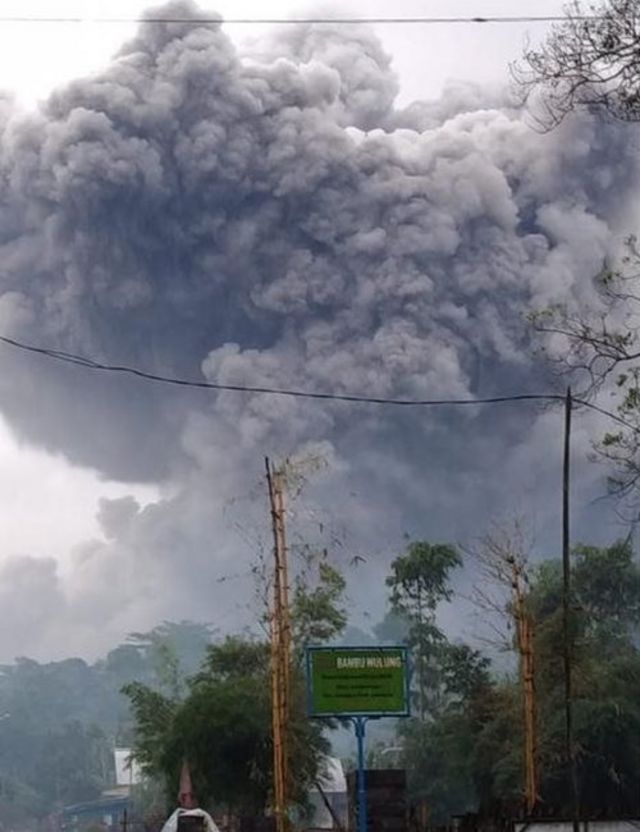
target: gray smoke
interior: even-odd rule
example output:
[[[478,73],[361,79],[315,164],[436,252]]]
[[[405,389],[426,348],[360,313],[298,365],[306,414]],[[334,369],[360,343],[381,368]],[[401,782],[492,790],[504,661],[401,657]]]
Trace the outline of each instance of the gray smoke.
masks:
[[[443,99],[395,110],[396,80],[377,38],[365,27],[289,26],[246,55],[238,53],[220,25],[145,23],[104,72],[59,90],[36,112],[19,116],[4,100],[0,109],[0,328],[5,335],[110,361],[221,382],[398,397],[465,397],[550,386],[531,354],[523,314],[558,299],[582,301],[593,295],[590,278],[631,225],[639,164],[628,132],[578,115],[549,136],[536,134],[505,92],[452,83]],[[312,497],[337,528],[349,530],[337,555],[348,565],[352,550],[368,552],[366,572],[355,577],[353,595],[382,601],[381,576],[403,533],[457,541],[482,532],[489,518],[520,508],[543,530],[542,547],[552,551],[557,539],[559,414],[511,404],[499,411],[399,411],[230,393],[178,392],[1,350],[0,409],[22,437],[123,482],[160,482],[165,496],[143,509],[131,498],[98,506],[104,537],[79,547],[70,576],[61,576],[49,560],[9,560],[0,574],[1,596],[18,584],[58,602],[42,606],[37,624],[24,629],[23,650],[95,650],[127,630],[167,617],[202,617],[228,627],[249,619],[251,579],[223,582],[250,562],[253,544],[229,523],[229,500],[255,492],[265,454],[286,456],[319,441],[333,465],[317,479]],[[601,492],[603,471],[586,463],[586,451],[602,424],[583,421],[577,431],[577,529],[587,535],[595,528],[590,500]],[[197,18],[198,7],[183,0],[163,6],[162,15]]]

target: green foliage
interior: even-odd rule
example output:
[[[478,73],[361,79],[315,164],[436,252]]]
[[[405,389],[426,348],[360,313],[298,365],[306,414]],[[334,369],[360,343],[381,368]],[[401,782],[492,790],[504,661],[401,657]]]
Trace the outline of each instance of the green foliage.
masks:
[[[390,610],[375,630],[379,638],[406,642],[410,646],[415,677],[414,692],[419,717],[399,723],[399,736],[408,773],[411,801],[425,801],[429,807],[431,823],[447,823],[451,813],[467,811],[475,806],[473,758],[474,743],[487,718],[485,701],[491,692],[489,661],[464,644],[450,644],[437,624],[436,613],[438,605],[451,599],[450,573],[462,563],[458,552],[450,545],[415,542],[409,545],[407,551],[392,562],[391,573],[386,581],[390,591]]]
[[[231,651],[240,660],[237,672],[228,672],[229,651],[224,643],[221,649],[226,655],[219,662],[216,657],[217,646],[211,648],[207,671],[203,671],[191,688],[188,696],[176,713],[165,754],[165,771],[174,790],[183,757],[190,760],[197,795],[205,804],[220,801],[245,812],[259,811],[266,803],[270,785],[271,757],[269,680],[267,652],[255,648],[263,646],[246,642],[247,656],[242,656],[242,645],[235,638]],[[261,665],[254,662],[258,654],[266,655]],[[227,664],[222,673],[215,671],[216,666]]]
[[[425,718],[409,720],[397,728],[408,772],[411,800],[426,800],[432,824],[445,824],[451,815],[474,809],[489,812],[518,813],[522,808],[523,731],[521,686],[516,674],[497,679],[487,658],[463,643],[452,644],[439,632],[433,613],[438,600],[451,596],[443,573],[455,558],[436,558],[435,578],[429,583],[430,550],[421,571],[406,561],[396,564],[388,581],[410,622],[409,634],[415,649],[425,646],[416,635],[416,620],[428,623],[429,640],[429,705]],[[572,620],[575,738],[577,742],[582,808],[587,816],[606,814],[611,817],[638,812],[640,804],[640,655],[636,643],[640,611],[640,571],[628,539],[604,548],[578,545],[572,555]],[[534,649],[541,804],[547,814],[570,812],[570,790],[565,755],[565,702],[562,612],[563,587],[561,561],[554,560],[541,563],[532,573],[525,602],[534,620]]]
[[[252,641],[239,636],[229,636],[222,642],[209,646],[203,667],[195,679],[197,683],[212,678],[228,681],[262,677],[267,678],[269,658],[269,647],[266,643],[259,641]]]
[[[98,798],[103,788],[114,776],[114,765],[110,745],[102,731],[95,726],[87,728],[78,723],[70,723],[58,730],[50,732],[41,740],[41,753],[34,767],[32,783],[36,784],[46,803],[65,804]]]
[[[456,701],[471,702],[478,692],[486,690],[490,686],[491,680],[490,669],[491,663],[489,659],[476,650],[463,643],[454,643],[446,642],[443,646],[440,655],[441,683],[448,697]]]
[[[473,748],[469,758],[475,790],[476,806],[481,811],[498,807],[504,810],[511,805],[520,808],[522,796],[522,724],[521,719],[522,707],[519,687],[514,680],[505,679],[498,683],[494,683],[490,691],[486,692],[486,698],[481,709],[482,719],[471,719],[470,727],[475,736]]]
[[[580,750],[579,763],[585,806],[594,811],[627,811],[634,803],[640,781],[637,774],[640,748],[640,707],[637,703],[640,657],[633,643],[633,633],[640,617],[640,570],[634,560],[629,540],[618,542],[607,548],[580,546],[574,550],[572,581],[574,593],[572,603],[573,618],[572,637],[574,645],[575,731]],[[533,586],[530,599],[537,623],[535,650],[539,670],[537,678],[540,701],[541,750],[546,775],[543,784],[545,798],[562,806],[566,799],[567,775],[563,754],[564,737],[561,590],[561,569],[544,566]]]
[[[502,717],[504,710],[497,707],[497,697],[491,677],[489,660],[464,644],[454,644],[444,641],[438,654],[439,674],[439,706],[437,712],[432,712],[428,720],[410,719],[400,725],[400,735],[404,749],[404,761],[408,770],[411,801],[425,801],[429,808],[431,822],[438,825],[448,823],[451,814],[467,812],[477,807],[478,801],[477,794],[493,786],[494,772],[483,772],[489,783],[480,783],[480,772],[485,761],[486,747],[491,741],[491,731],[500,730],[495,720]],[[511,722],[503,733],[513,730]]]
[[[210,629],[202,625],[183,622],[174,624],[166,622],[147,634],[139,634],[110,652],[105,659],[92,665],[78,658],[42,664],[25,657],[0,669],[0,823],[20,826],[49,813],[56,807],[98,797],[103,790],[114,786],[113,746],[117,744],[127,745],[131,739],[131,718],[128,699],[121,694],[121,687],[128,683],[148,721],[160,725],[166,718],[164,703],[175,691],[176,675],[163,677],[161,657],[173,651],[178,660],[179,679],[197,669],[210,641]],[[150,687],[152,695],[145,699],[143,685]],[[155,694],[155,689],[166,690],[166,695]]]
[[[272,783],[272,760],[270,651],[268,643],[239,636],[231,636],[210,646],[200,670],[184,683],[182,696],[158,692],[140,683],[127,685],[125,691],[131,702],[135,720],[135,750],[147,772],[164,780],[168,802],[174,797],[183,760],[189,760],[196,794],[203,805],[224,805],[237,814],[260,812],[268,805]],[[343,599],[345,580],[324,556],[318,558],[310,555],[305,559],[303,572],[296,579],[292,595],[291,622],[295,656],[291,668],[291,693],[289,735],[293,797],[300,807],[304,807],[309,786],[316,778],[321,757],[328,749],[320,724],[307,719],[302,665],[299,659],[305,645],[334,639],[343,629],[347,621]]]
[[[373,630],[378,642],[385,644],[404,644],[408,638],[410,625],[405,616],[392,610],[388,610],[383,619],[374,626]]]
[[[190,760],[196,793],[203,803],[254,815],[269,805],[272,767],[269,650],[265,642],[235,635],[208,645],[210,629],[181,622],[136,635],[94,665],[78,660],[42,664],[23,658],[0,673],[0,822],[13,827],[25,826],[29,818],[45,816],[56,805],[90,799],[113,782],[112,744],[116,736],[135,736],[136,755],[153,780],[138,789],[136,800],[158,812],[175,805],[180,766],[185,758]],[[401,748],[402,761],[408,769],[411,800],[426,800],[432,823],[446,823],[450,815],[470,810],[517,812],[522,805],[522,699],[517,673],[499,676],[486,657],[463,642],[450,643],[438,625],[437,610],[452,598],[449,577],[460,561],[453,547],[415,542],[393,562],[389,578],[390,610],[374,630],[377,640],[409,644],[416,673],[414,695],[425,697],[417,718],[397,722],[398,736],[371,750],[372,763],[387,765],[401,754],[383,754],[385,746]],[[571,636],[574,644],[575,729],[584,813],[611,816],[636,813],[640,808],[640,658],[638,643],[640,616],[640,571],[629,538],[606,547],[577,546],[572,554]],[[548,813],[568,812],[568,774],[564,757],[564,687],[561,562],[549,559],[531,571],[525,602],[533,620],[541,804]],[[312,557],[292,594],[292,622],[297,658],[306,642],[338,638],[345,622],[344,581],[323,556]],[[292,661],[293,698],[290,731],[297,802],[302,806],[327,746],[319,724],[306,719],[301,664]],[[115,687],[126,684],[126,698]]]
[[[422,541],[410,543],[406,553],[394,559],[391,565],[391,575],[385,580],[390,590],[390,601],[393,611],[413,622],[422,616],[433,614],[438,604],[443,600],[449,600],[451,593],[448,583],[450,572],[461,564],[460,556],[454,548],[447,544],[432,544]]]
[[[306,575],[296,579],[291,604],[291,615],[292,637],[299,650],[311,644],[318,644],[330,641],[342,632],[348,622],[343,600],[346,584],[343,576],[338,570],[325,560],[320,560],[317,566],[317,582],[310,586]]]
[[[133,682],[123,687],[123,693],[129,698],[135,723],[136,757],[138,761],[149,774],[154,774],[163,757],[167,737],[179,706],[177,702],[171,699],[139,682]]]
[[[196,794],[203,805],[223,804],[239,814],[261,812],[268,802],[271,785],[272,757],[269,650],[267,644],[234,636],[210,647],[203,668],[188,684],[188,693],[182,702],[173,702],[141,685],[130,685],[126,691],[131,700],[136,720],[136,754],[149,773],[161,776],[165,783],[168,802],[175,796],[182,760],[189,759]],[[296,799],[303,805],[307,788],[316,775],[319,755],[327,749],[318,726],[307,721],[304,706],[304,685],[301,673],[294,665],[292,682],[293,698],[289,729],[292,745],[292,766]]]
[[[578,546],[572,556],[572,624],[575,740],[577,744],[582,808],[585,813],[613,815],[638,811],[640,735],[640,656],[633,640],[640,614],[640,573],[629,539],[605,548]],[[534,645],[538,718],[538,740],[541,795],[545,806],[560,812],[570,812],[570,790],[565,755],[565,735],[562,600],[562,573],[560,561],[547,561],[534,571],[527,601],[535,622]],[[496,687],[496,696],[512,695],[513,705],[497,713],[479,736],[481,768],[478,773],[479,793],[484,802],[498,801],[504,805],[517,796],[520,782],[521,736],[518,686],[507,680]]]
[[[630,628],[640,623],[640,571],[634,560],[631,539],[627,538],[603,549],[589,546],[578,546],[574,551],[573,584],[576,597],[592,629],[605,627],[609,631],[617,631],[619,635],[627,635]]]
[[[404,752],[409,771],[408,784],[412,801],[424,801],[429,808],[429,821],[435,825],[448,824],[452,810],[461,813],[473,810],[475,806],[473,785],[470,767],[467,762],[473,747],[473,735],[469,734],[466,722],[454,716],[442,715],[436,722],[426,723],[416,719],[410,720],[403,730],[404,741]]]
[[[446,544],[431,544],[422,541],[410,543],[405,554],[394,559],[391,565],[391,573],[385,581],[390,591],[389,598],[391,610],[396,619],[406,623],[406,643],[411,647],[416,681],[416,699],[420,717],[423,721],[429,712],[437,707],[439,690],[438,671],[438,655],[445,639],[436,622],[436,610],[439,604],[450,599],[451,591],[448,582],[451,571],[461,564],[460,556],[454,548]]]
[[[6,821],[17,814],[23,820],[29,817],[41,817],[48,813],[52,807],[97,798],[103,789],[113,782],[114,767],[111,743],[101,729],[94,725],[86,726],[76,721],[39,731],[34,727],[28,731],[8,718],[0,723],[0,819]]]
[[[133,678],[139,681],[146,681],[175,699],[180,696],[186,678],[197,671],[212,637],[212,628],[208,625],[185,621],[177,623],[166,621],[145,633],[131,633],[127,641],[143,660],[144,676],[137,675]],[[134,669],[136,662],[131,658]]]

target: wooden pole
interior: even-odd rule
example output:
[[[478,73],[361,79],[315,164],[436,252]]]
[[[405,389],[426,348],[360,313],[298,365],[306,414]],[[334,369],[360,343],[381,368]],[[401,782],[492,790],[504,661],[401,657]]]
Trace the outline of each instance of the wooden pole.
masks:
[[[279,677],[281,690],[280,701],[281,716],[280,720],[282,733],[281,743],[282,749],[283,813],[283,829],[288,827],[288,810],[290,790],[290,772],[289,768],[290,754],[289,743],[290,707],[290,645],[291,639],[289,605],[288,569],[285,528],[284,489],[284,475],[280,469],[275,476],[275,495],[276,514],[279,542],[277,564],[280,574],[278,585],[280,600],[279,606],[280,622],[280,649],[279,653],[280,667]]]
[[[288,563],[285,530],[284,485],[282,471],[276,471],[274,479],[274,490],[276,517],[276,523],[279,543],[277,564],[280,574],[278,585],[280,600],[281,657],[283,688],[283,716],[287,726],[290,707],[290,669],[291,633],[289,603]]]
[[[270,460],[265,459],[274,545],[273,606],[271,613],[271,674],[274,777],[274,813],[276,821],[276,832],[286,832],[288,825],[289,755],[287,731],[289,723],[290,695],[290,626],[288,600],[288,577],[285,538],[283,483],[282,471],[272,471]]]
[[[527,813],[531,815],[538,798],[536,747],[536,711],[533,644],[533,625],[531,617],[526,608],[522,583],[522,569],[513,556],[509,559],[512,572],[512,584],[515,612],[522,692],[524,740],[523,747],[524,781],[525,802]]]
[[[572,818],[573,832],[579,832],[580,818],[580,809],[578,775],[573,733],[573,691],[572,668],[571,593],[570,534],[570,447],[572,408],[573,404],[570,386],[566,391],[565,405],[564,436],[562,535],[563,593],[563,640],[565,691],[565,754],[570,776],[572,796]]]

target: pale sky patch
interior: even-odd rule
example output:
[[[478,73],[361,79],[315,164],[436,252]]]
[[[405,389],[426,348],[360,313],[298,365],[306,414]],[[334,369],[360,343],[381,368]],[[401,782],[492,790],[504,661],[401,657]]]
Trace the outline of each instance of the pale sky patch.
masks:
[[[2,0],[0,14],[7,17],[64,17],[85,18],[84,22],[76,24],[48,23],[3,23],[0,29],[0,88],[12,90],[24,105],[30,107],[53,89],[73,79],[100,71],[123,42],[135,33],[136,23],[93,23],[92,18],[135,17],[154,4],[141,0]],[[374,28],[393,58],[393,64],[401,83],[400,103],[437,96],[448,79],[472,80],[480,84],[508,81],[508,64],[520,56],[525,39],[537,40],[548,28],[548,24],[477,24],[424,26],[412,25],[379,25]],[[515,3],[511,0],[407,0],[390,5],[387,0],[354,0],[350,2],[318,4],[291,0],[200,0],[199,5],[205,10],[217,11],[227,18],[286,17],[311,15],[384,17],[427,15],[437,17],[511,15],[553,15],[561,13],[564,0],[538,0],[534,3]],[[227,25],[226,30],[236,42],[262,36],[269,27],[262,25]]]
[[[149,486],[127,485],[104,481],[92,470],[71,465],[61,456],[26,446],[17,441],[4,420],[0,416],[0,508],[2,548],[0,559],[17,556],[52,557],[64,564],[72,548],[83,540],[102,536],[95,516],[101,496],[112,499],[131,494],[143,505],[156,498],[156,490]]]

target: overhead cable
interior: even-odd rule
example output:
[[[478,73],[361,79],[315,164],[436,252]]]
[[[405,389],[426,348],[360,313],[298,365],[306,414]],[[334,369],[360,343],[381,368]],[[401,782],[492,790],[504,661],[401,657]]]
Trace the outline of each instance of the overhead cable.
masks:
[[[253,18],[176,17],[48,17],[0,16],[0,23],[81,24],[184,24],[211,25],[230,24],[237,25],[266,25],[325,24],[348,25],[368,24],[377,25],[427,25],[450,24],[510,24],[563,22],[570,18],[563,15],[535,15],[489,16],[476,15],[470,16],[347,17],[316,17],[294,18],[271,17]],[[591,20],[600,19],[598,15],[571,15],[570,20]]]
[[[352,394],[334,393],[254,385],[231,384],[184,378],[155,373],[131,366],[105,363],[84,356],[25,343],[9,337],[0,335],[0,342],[17,349],[58,361],[83,367],[90,370],[131,375],[153,382],[183,387],[235,392],[272,395],[294,398],[337,401],[355,403],[413,407],[440,406],[470,406],[484,404],[498,404],[510,402],[539,401],[563,401],[565,396],[552,393],[529,393],[479,398],[453,399],[402,399]]]
[[[574,403],[592,410],[613,420],[619,424],[634,432],[638,432],[640,428],[618,415],[589,401],[578,398],[573,398]]]
[[[407,407],[440,407],[486,405],[525,402],[565,402],[565,395],[557,393],[521,393],[479,398],[439,399],[404,399],[282,388],[259,385],[244,385],[205,381],[155,373],[130,366],[104,363],[88,357],[55,349],[36,346],[0,334],[0,342],[13,348],[50,359],[96,371],[128,375],[152,382],[181,387],[212,390],[220,392],[234,392],[277,396],[302,399]],[[640,428],[620,416],[590,401],[573,397],[574,404],[590,409],[615,421],[636,433]]]
[[[543,400],[552,401],[562,401],[564,397],[558,394],[548,393],[518,394],[485,398],[451,399],[401,399],[351,394],[333,393],[282,388],[259,385],[245,385],[213,382],[154,373],[132,366],[104,363],[84,356],[25,343],[9,337],[0,335],[0,342],[12,347],[58,361],[81,366],[91,370],[130,375],[154,382],[183,387],[258,394],[274,395],[295,398],[338,401],[356,403],[403,406],[438,406],[461,405],[496,404],[509,402]]]

